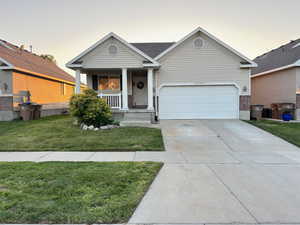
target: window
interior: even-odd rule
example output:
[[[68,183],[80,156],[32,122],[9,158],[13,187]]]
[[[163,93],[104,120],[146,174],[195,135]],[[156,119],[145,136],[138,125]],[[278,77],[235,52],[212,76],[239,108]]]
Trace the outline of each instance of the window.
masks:
[[[118,77],[108,76],[104,76],[99,78],[99,88],[97,89],[102,90],[120,90],[120,78]]]

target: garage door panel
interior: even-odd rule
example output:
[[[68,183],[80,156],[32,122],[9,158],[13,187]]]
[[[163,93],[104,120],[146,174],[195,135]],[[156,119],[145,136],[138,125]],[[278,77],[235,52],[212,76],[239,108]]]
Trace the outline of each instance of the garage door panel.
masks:
[[[237,118],[238,106],[237,100],[238,98],[238,93],[237,89],[233,86],[181,86],[179,87],[165,87],[161,89],[160,94],[160,106],[159,111],[160,119],[230,119]]]

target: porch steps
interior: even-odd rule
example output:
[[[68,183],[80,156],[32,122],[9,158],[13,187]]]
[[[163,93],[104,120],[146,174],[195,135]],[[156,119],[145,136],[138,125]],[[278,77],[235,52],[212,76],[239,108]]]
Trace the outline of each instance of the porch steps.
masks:
[[[150,126],[151,124],[151,122],[149,121],[122,121],[121,123],[120,121],[120,126],[130,127],[131,125],[132,127],[139,126]]]
[[[151,123],[152,113],[150,112],[129,112],[127,113],[128,112],[124,113],[124,121],[133,122],[147,122]]]

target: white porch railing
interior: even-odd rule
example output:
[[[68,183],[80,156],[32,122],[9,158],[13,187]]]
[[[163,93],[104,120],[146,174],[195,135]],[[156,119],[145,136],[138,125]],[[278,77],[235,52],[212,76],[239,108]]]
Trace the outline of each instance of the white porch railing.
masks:
[[[121,109],[121,93],[113,94],[107,94],[99,93],[98,96],[103,99],[105,99],[107,104],[113,109]]]

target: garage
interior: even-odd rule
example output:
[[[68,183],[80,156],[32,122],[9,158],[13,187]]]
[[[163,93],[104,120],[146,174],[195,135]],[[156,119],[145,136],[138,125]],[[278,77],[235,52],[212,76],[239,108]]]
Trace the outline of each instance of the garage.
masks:
[[[187,86],[182,85],[180,86],[165,86],[160,89],[159,98],[159,115],[160,119],[239,119],[239,95],[238,90],[235,86],[231,85],[200,86]]]

